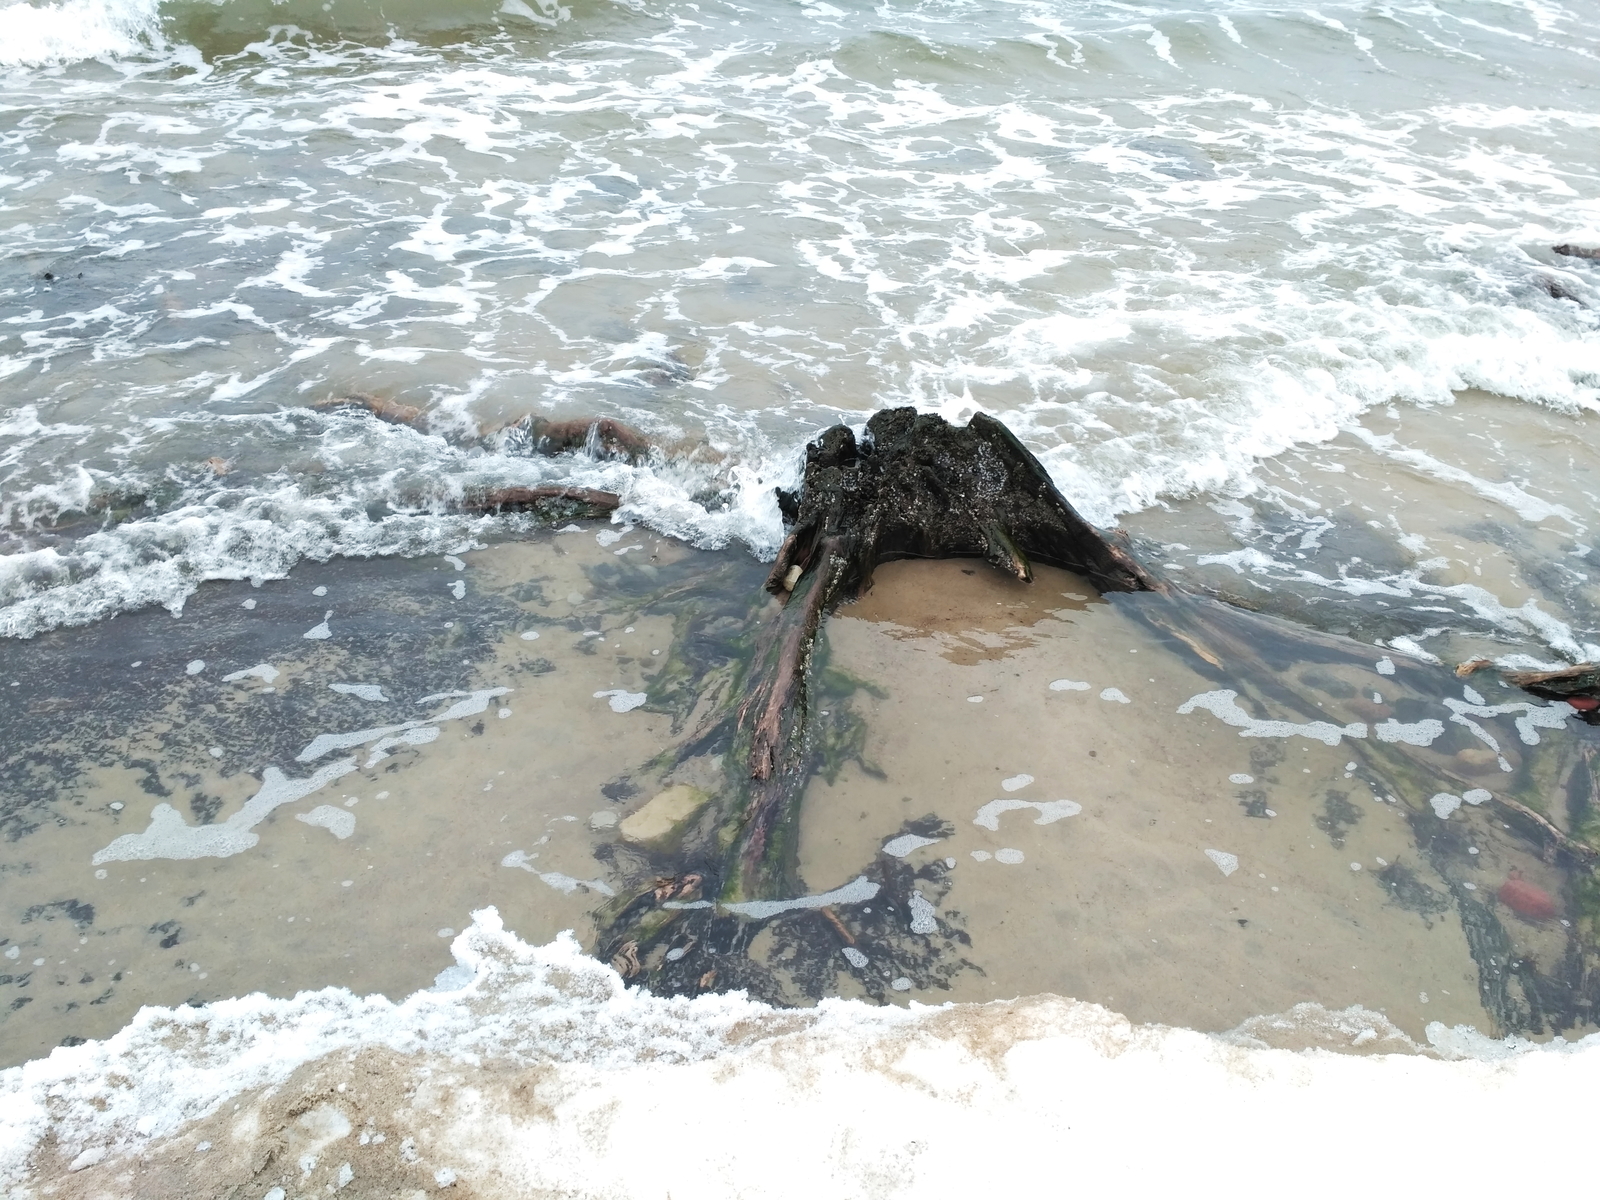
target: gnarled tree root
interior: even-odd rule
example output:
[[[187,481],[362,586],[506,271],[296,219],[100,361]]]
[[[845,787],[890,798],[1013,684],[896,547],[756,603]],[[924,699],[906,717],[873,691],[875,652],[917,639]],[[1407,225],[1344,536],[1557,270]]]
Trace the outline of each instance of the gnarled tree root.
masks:
[[[715,986],[752,986],[753,963],[731,968],[727,954],[743,946],[768,917],[736,914],[751,902],[791,899],[802,889],[795,864],[799,801],[818,759],[810,694],[817,636],[826,614],[869,587],[878,564],[900,558],[981,557],[1014,578],[1030,582],[1035,561],[1080,572],[1105,591],[1149,591],[1165,587],[1138,564],[1121,539],[1095,531],[1060,495],[1042,466],[1000,422],[979,414],[964,428],[910,408],[876,413],[861,440],[845,425],[828,429],[809,446],[802,487],[779,498],[790,529],[766,584],[783,606],[760,626],[749,660],[688,745],[726,747],[723,788],[702,818],[667,851],[656,850],[635,866],[643,885],[602,913],[598,950],[630,975],[671,991],[714,975]],[[903,897],[896,927],[881,932],[874,954],[897,956],[902,969],[932,979],[940,971],[927,936],[905,934]],[[853,936],[830,908],[831,920],[807,909],[802,919],[849,946]],[[693,908],[658,881],[691,879],[705,895]],[[880,861],[864,868],[863,878],[889,871]],[[959,940],[958,932],[939,926],[939,936]],[[930,877],[917,886],[930,890],[941,882]],[[712,917],[707,908],[737,915]]]

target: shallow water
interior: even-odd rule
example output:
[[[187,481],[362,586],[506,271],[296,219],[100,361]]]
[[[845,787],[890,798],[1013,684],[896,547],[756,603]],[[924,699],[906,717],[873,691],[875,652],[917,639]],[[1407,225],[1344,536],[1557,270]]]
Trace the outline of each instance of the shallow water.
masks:
[[[1027,587],[974,563],[889,563],[868,595],[828,622],[814,708],[860,734],[839,740],[803,799],[798,857],[804,896],[846,889],[849,898],[785,914],[715,969],[775,1002],[808,1004],[829,996],[942,1003],[1054,993],[1103,1004],[1136,1020],[1218,1031],[1302,1003],[1370,1009],[1415,1039],[1431,1021],[1505,1034],[1582,1034],[1590,1025],[1584,880],[1542,860],[1542,842],[1483,802],[1493,796],[1563,797],[1588,728],[1495,683],[1472,709],[1452,672],[1352,644],[1354,664],[1322,666],[1285,638],[1285,662],[1327,719],[1309,726],[1291,706],[1246,717],[1216,674],[1146,618],[1165,597],[1102,599],[1076,577],[1047,568]],[[518,935],[537,943],[569,928],[594,949],[608,899],[637,887],[628,817],[669,784],[721,788],[716,746],[661,773],[693,728],[683,707],[683,666],[730,654],[758,590],[760,567],[741,555],[700,553],[645,531],[590,524],[443,557],[301,568],[285,582],[207,587],[178,619],[150,612],[6,647],[6,684],[21,735],[6,753],[8,846],[0,860],[7,965],[0,1045],[11,1063],[121,1028],[142,1004],[199,1003],[254,991],[282,997],[330,984],[401,999],[448,966],[447,943],[472,910],[492,903]],[[1560,917],[1525,920],[1494,897],[1513,874],[1558,899]],[[1421,741],[1422,778],[1385,774],[1383,722]],[[1485,789],[1440,815],[1436,802],[1456,778]],[[1563,825],[1586,819],[1571,798],[1539,804]]]

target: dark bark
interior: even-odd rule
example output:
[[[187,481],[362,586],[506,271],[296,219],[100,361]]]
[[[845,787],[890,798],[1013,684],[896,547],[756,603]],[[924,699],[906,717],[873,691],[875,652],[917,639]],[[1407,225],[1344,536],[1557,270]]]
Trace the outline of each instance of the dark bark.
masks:
[[[1062,498],[1042,466],[1002,423],[981,414],[962,428],[909,408],[876,413],[860,441],[846,425],[830,428],[809,446],[799,493],[779,495],[790,529],[765,585],[783,606],[759,627],[751,652],[678,757],[726,745],[724,786],[701,818],[667,849],[658,848],[633,866],[642,886],[603,913],[599,950],[622,971],[668,991],[741,986],[764,990],[756,965],[741,960],[731,979],[729,957],[711,953],[719,942],[738,949],[762,919],[713,917],[701,909],[683,909],[687,893],[723,906],[791,898],[804,891],[795,866],[800,799],[822,756],[813,716],[814,653],[821,622],[837,605],[866,591],[878,564],[902,558],[982,558],[1014,578],[1031,582],[1034,561],[1079,572],[1106,592],[1152,591],[1164,588],[1135,561],[1122,540],[1096,531]],[[901,969],[923,980],[938,975],[927,938],[906,936],[903,925],[879,931],[874,954],[893,956]],[[826,943],[849,945],[853,936],[830,908],[803,916]],[[675,939],[684,952],[669,963],[650,952]],[[875,864],[883,875],[888,888],[895,870]]]

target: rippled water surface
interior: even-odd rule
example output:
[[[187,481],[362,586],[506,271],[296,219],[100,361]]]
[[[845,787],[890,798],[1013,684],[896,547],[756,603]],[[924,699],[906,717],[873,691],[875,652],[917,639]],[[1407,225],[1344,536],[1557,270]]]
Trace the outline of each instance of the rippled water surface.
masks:
[[[1284,568],[1331,526],[1384,546],[1331,548],[1321,572],[1411,594],[1438,574],[1466,510],[1535,545],[1546,579],[1487,587],[1506,610],[1536,595],[1563,629],[1478,619],[1537,658],[1584,653],[1586,625],[1597,267],[1551,247],[1597,245],[1596,35],[1581,9],[1544,3],[1137,6],[1090,3],[634,4],[398,6],[70,0],[56,7],[13,2],[0,82],[0,473],[0,629],[14,635],[186,597],[202,578],[277,577],[302,556],[437,552],[470,530],[447,510],[466,488],[558,478],[623,490],[629,515],[696,542],[771,553],[781,530],[769,486],[792,475],[796,448],[821,425],[894,403],[1002,415],[1042,455],[1069,497],[1102,524],[1141,512],[1179,565],[1245,548]],[[664,446],[644,468],[519,457],[491,431],[526,412],[625,417]],[[432,436],[307,407],[355,389],[424,407]],[[1303,453],[1375,485],[1313,487],[1294,467]],[[1489,397],[1462,423],[1452,399],[1468,388]]]

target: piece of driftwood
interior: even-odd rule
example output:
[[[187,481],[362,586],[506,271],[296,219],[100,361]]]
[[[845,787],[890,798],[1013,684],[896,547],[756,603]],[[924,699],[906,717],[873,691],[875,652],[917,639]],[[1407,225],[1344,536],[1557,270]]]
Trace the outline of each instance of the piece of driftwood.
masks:
[[[461,505],[466,511],[492,513],[523,511],[549,511],[553,503],[568,502],[578,509],[570,515],[599,517],[608,515],[620,506],[620,495],[602,490],[556,485],[534,487],[507,487],[468,497]]]
[[[1554,252],[1565,256],[1589,259],[1600,259],[1600,247],[1587,247],[1568,243],[1552,247]]]
[[[1543,699],[1554,701],[1565,701],[1583,713],[1600,709],[1600,664],[1586,663],[1551,671],[1519,672],[1503,672],[1502,676],[1507,682]]]
[[[611,417],[588,417],[553,420],[529,414],[500,427],[476,435],[481,440],[496,438],[514,453],[549,456],[580,450],[592,457],[638,462],[648,455],[652,445],[645,435],[623,422]],[[311,407],[318,411],[363,410],[382,421],[426,432],[426,410],[367,393],[351,393],[315,402]]]

